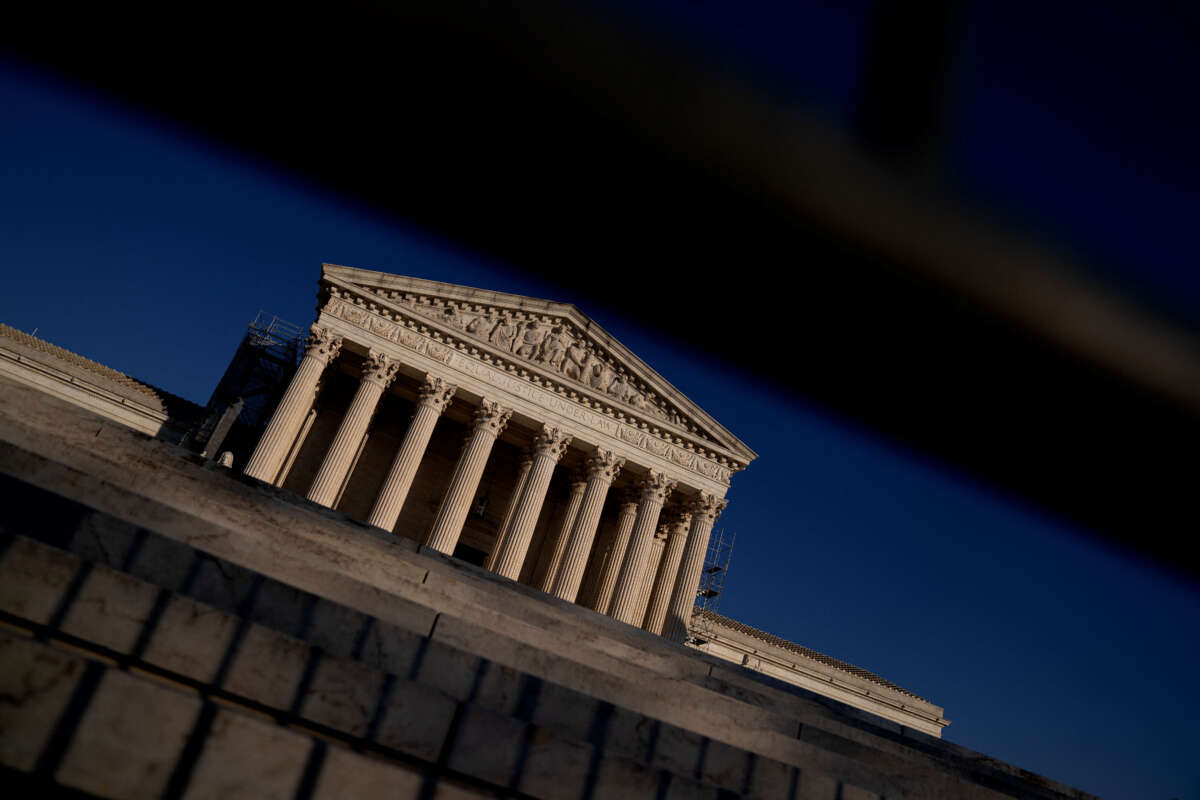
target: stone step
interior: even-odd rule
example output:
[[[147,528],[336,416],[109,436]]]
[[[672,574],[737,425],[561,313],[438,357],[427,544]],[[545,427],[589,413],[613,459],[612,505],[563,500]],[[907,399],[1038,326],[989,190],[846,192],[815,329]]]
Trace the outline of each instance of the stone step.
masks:
[[[622,797],[647,795],[669,785],[673,796],[788,796],[801,776],[797,770],[552,683],[411,632],[366,625],[349,654],[342,656],[107,567],[20,536],[13,538],[0,565],[0,606],[13,624],[26,619],[40,631],[55,623],[67,641],[131,660],[130,668],[151,667],[159,678],[201,688],[215,684],[217,699],[251,706],[264,714],[292,714],[295,724],[315,726],[429,763],[442,763],[448,771],[543,797],[580,796],[588,779],[623,785]],[[310,633],[334,632],[348,616],[326,613],[324,622],[309,622]],[[258,597],[285,598],[284,586],[264,593],[265,581],[255,591]],[[461,749],[446,749],[449,740],[462,741]],[[820,776],[805,773],[806,785]]]
[[[131,524],[127,545],[91,558],[133,575],[150,568],[157,552],[161,576],[150,581],[252,623],[256,614],[275,614],[271,625],[332,653],[351,651],[378,637],[385,654],[389,644],[376,630],[401,630],[471,653],[477,651],[522,679],[527,675],[749,753],[800,769],[802,787],[807,776],[827,776],[844,787],[862,787],[883,796],[1066,798],[1083,794],[952,744],[866,721],[853,709],[716,660],[442,556],[422,552],[330,511],[307,506],[293,495],[194,461],[182,451],[11,386],[0,408],[0,487],[22,502],[0,504],[0,524],[74,551],[86,546],[86,528],[100,517]],[[170,557],[174,547],[183,547],[187,558]],[[780,717],[792,728],[777,729]]]
[[[479,780],[421,768],[418,763],[374,757],[302,729],[287,727],[223,702],[26,637],[0,631],[0,685],[11,702],[0,705],[0,763],[5,766],[6,789],[16,797],[65,787],[94,797],[243,798],[278,797],[342,798],[374,796],[464,798],[496,797],[499,787]]]
[[[440,635],[467,629],[472,635],[460,636],[473,646],[488,645],[489,658],[516,669],[698,734],[702,737],[793,766],[807,766],[838,775],[844,783],[871,786],[879,794],[898,785],[837,752],[823,752],[796,739],[798,723],[758,707],[711,691],[695,678],[712,668],[699,654],[567,603],[556,609],[544,595],[524,597],[533,591],[507,582],[462,610],[487,621],[488,603],[514,606],[509,616],[494,619],[505,635],[464,620],[459,627],[448,623]],[[247,603],[256,579],[252,571],[204,553],[198,556],[182,541],[140,530],[82,505],[75,513],[77,520],[63,520],[58,526],[26,525],[28,532],[43,536],[54,530],[69,532],[64,541],[114,561],[124,557],[130,571],[165,586],[181,587],[221,608],[234,610]],[[674,649],[673,660],[699,666],[664,674],[584,649],[573,654],[581,661],[550,648],[565,649],[553,636],[532,628],[521,616],[536,616],[545,627],[564,629],[554,615],[581,615],[617,628],[618,639],[650,638],[659,649]],[[374,621],[395,628],[436,634],[430,621],[438,615],[428,607],[345,578],[332,594],[350,594],[360,606],[375,610]],[[466,566],[443,559],[423,558],[427,568],[419,584],[395,579],[391,587],[411,594],[433,572],[444,568],[462,573],[437,583],[469,587],[480,579]],[[208,530],[199,523],[184,531],[173,521],[171,530],[191,542],[213,549],[234,539],[231,534]],[[288,591],[259,576],[260,586],[272,587],[264,593],[281,599],[276,605],[303,609],[309,601],[317,611],[324,611],[326,600],[288,602]],[[444,594],[434,594],[427,602],[454,605]],[[513,631],[535,639],[535,643],[506,636]],[[154,508],[156,523],[170,510]],[[330,574],[325,574],[323,587],[329,588]],[[254,603],[248,604],[246,613],[253,614]],[[125,525],[123,533],[109,530]]]
[[[445,638],[470,650],[486,649],[486,657],[518,671],[526,671],[543,680],[560,682],[588,696],[625,706],[645,716],[691,730],[719,743],[744,742],[761,756],[795,765],[800,754],[812,761],[796,740],[797,723],[753,705],[718,696],[715,700],[703,685],[616,661],[606,672],[445,614],[440,617],[427,608],[389,594],[390,617],[406,627],[376,619],[366,636],[373,649],[394,650],[397,632],[419,633],[440,644]],[[58,528],[79,527],[73,535],[61,538],[73,548],[113,563],[124,562],[130,571],[165,587],[186,587],[187,592],[231,613],[244,606],[249,619],[258,614],[285,630],[296,631],[296,626],[313,625],[313,640],[336,654],[339,645],[343,654],[368,617],[254,573],[221,559],[205,555],[178,541],[140,530],[109,516],[83,508],[77,514],[83,522],[65,523]],[[859,766],[847,762],[847,780],[870,781]],[[407,648],[399,650],[401,657],[411,653],[413,637],[409,634]],[[43,526],[27,532],[45,536],[51,528]],[[432,671],[449,681],[455,670]],[[540,596],[519,599],[540,604],[546,599]],[[397,672],[404,664],[379,665]],[[511,593],[512,583],[497,588]],[[635,629],[635,635],[658,639]],[[431,622],[435,617],[442,621],[435,628]],[[601,617],[619,628],[627,627]],[[476,576],[467,575],[460,584]]]

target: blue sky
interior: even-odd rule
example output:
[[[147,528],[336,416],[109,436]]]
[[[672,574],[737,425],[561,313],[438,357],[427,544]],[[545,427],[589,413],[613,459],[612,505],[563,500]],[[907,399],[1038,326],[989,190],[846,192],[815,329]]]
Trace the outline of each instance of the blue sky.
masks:
[[[314,317],[316,281],[323,261],[574,302],[756,450],[761,458],[734,479],[730,505],[719,524],[738,535],[722,613],[869,669],[944,706],[952,723],[945,738],[1083,789],[1113,798],[1200,798],[1200,707],[1194,683],[1200,658],[1200,591],[1126,554],[1098,546],[1083,532],[747,376],[715,365],[698,352],[519,272],[331,198],[303,183],[0,60],[0,258],[5,265],[0,320],[203,404],[250,320],[260,308],[305,325]],[[976,165],[963,172],[993,199],[1019,190],[1011,173]],[[1155,219],[1121,235],[1130,252],[1172,219]],[[1064,239],[1088,242],[1093,216],[1075,222],[1064,216]],[[1179,278],[1168,259],[1160,274],[1181,283],[1178,308],[1188,309],[1190,278]],[[1111,198],[1101,217],[1134,203]],[[1070,169],[1062,165],[1062,198],[1069,198]]]

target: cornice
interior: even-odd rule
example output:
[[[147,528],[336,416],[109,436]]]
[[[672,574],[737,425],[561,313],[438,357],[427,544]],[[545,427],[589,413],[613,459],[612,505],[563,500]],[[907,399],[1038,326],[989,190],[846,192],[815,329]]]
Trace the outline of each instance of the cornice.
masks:
[[[130,410],[159,424],[166,424],[170,419],[169,415],[161,409],[147,405],[108,390],[97,384],[85,380],[66,372],[0,346],[0,359],[18,365],[18,369],[25,369],[56,381],[62,384],[91,395],[110,404]]]
[[[923,714],[940,719],[943,709],[928,700],[869,671],[759,630],[745,624],[702,609],[694,609],[690,623],[690,628],[705,637],[743,651],[758,658],[765,658],[784,668],[824,675],[826,681],[861,694],[874,697],[895,697],[892,703],[909,711],[919,710]],[[833,680],[827,670],[846,676]]]
[[[744,654],[762,664],[768,664],[778,669],[815,682],[858,698],[859,707],[871,711],[870,704],[875,704],[879,710],[888,709],[894,714],[909,715],[926,724],[940,730],[951,723],[942,714],[942,709],[920,698],[916,698],[903,691],[899,692],[871,683],[865,686],[853,680],[853,676],[847,676],[848,680],[829,673],[820,662],[800,663],[784,654],[788,651],[771,652],[755,648],[739,640],[704,630],[703,634],[708,640]]]

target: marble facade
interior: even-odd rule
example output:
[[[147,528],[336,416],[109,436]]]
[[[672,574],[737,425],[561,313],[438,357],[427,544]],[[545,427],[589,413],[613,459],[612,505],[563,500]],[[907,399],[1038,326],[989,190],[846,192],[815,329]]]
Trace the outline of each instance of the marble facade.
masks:
[[[326,264],[320,281],[320,309],[297,372],[247,464],[244,472],[443,553],[474,561],[498,574],[677,641],[685,640],[710,532],[723,507],[731,476],[755,458],[755,453],[572,305]]]

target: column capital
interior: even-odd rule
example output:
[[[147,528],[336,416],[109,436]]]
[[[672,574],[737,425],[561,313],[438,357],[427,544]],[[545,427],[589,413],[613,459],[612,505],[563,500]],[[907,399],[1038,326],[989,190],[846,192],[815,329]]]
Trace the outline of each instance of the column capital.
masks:
[[[690,509],[685,509],[675,515],[669,524],[670,530],[677,535],[686,533],[687,529],[691,522],[693,514]]]
[[[532,443],[522,448],[519,463],[520,468],[524,469],[532,465],[535,458],[535,453]]]
[[[659,525],[653,536],[654,539],[660,542],[665,542],[668,537],[670,529],[672,525],[665,522]]]
[[[513,411],[502,406],[497,402],[484,397],[474,415],[474,426],[476,430],[485,430],[497,436],[503,431]]]
[[[570,485],[573,491],[582,491],[587,485],[589,478],[589,471],[582,469],[572,470],[570,481]]]
[[[607,450],[597,448],[595,454],[586,459],[587,479],[604,479],[610,482],[616,479],[626,460]]]
[[[572,436],[556,426],[545,424],[533,443],[533,451],[538,456],[551,458],[555,463],[559,460],[572,440]]]
[[[639,483],[642,501],[656,501],[660,503],[665,501],[677,484],[676,480],[668,478],[664,473],[651,471],[648,476]]]
[[[631,508],[635,513],[639,503],[640,493],[634,489],[627,489],[621,493],[619,504],[622,509]]]
[[[341,336],[335,334],[332,330],[314,324],[311,328],[305,343],[305,355],[320,359],[324,364],[328,364],[335,359],[340,351],[343,340]]]
[[[373,383],[385,389],[395,378],[399,369],[399,362],[389,358],[383,353],[370,348],[362,367],[362,381]]]
[[[423,384],[418,391],[418,405],[423,405],[429,407],[439,415],[444,412],[457,390],[457,386],[440,377],[430,374],[426,374]]]
[[[698,517],[704,517],[710,522],[714,522],[727,505],[728,499],[718,498],[702,491],[688,504],[688,511]]]

